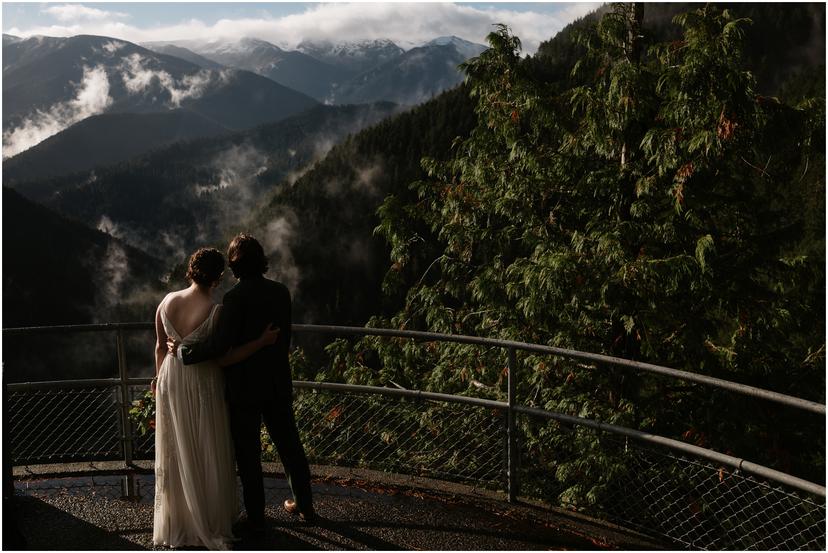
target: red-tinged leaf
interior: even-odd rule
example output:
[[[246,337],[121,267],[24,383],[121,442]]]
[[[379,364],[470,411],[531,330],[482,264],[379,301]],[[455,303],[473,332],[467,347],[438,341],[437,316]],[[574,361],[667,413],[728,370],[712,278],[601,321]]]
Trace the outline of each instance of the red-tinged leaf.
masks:
[[[342,405],[338,405],[331,409],[326,417],[327,421],[331,422],[336,420],[342,415],[343,409]]]

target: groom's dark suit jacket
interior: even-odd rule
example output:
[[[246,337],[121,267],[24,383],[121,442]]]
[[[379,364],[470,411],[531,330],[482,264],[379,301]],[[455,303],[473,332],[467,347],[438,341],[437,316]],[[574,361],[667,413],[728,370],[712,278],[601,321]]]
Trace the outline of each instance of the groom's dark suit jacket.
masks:
[[[180,346],[184,364],[192,364],[221,356],[234,346],[240,345],[259,337],[264,329],[271,323],[280,328],[280,336],[275,344],[264,347],[244,361],[225,368],[228,402],[232,405],[245,404],[249,405],[292,400],[292,381],[288,355],[291,336],[291,299],[287,286],[260,276],[241,279],[233,288],[224,295],[222,308],[214,330],[207,341],[199,343]]]

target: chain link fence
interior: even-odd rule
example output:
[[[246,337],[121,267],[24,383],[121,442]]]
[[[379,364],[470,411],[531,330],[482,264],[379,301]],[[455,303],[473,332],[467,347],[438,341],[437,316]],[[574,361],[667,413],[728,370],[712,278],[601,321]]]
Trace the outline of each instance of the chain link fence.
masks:
[[[112,460],[123,458],[118,405],[117,389],[110,386],[93,386],[68,389],[53,388],[10,391],[6,399],[7,415],[5,429],[9,436],[12,463],[16,465],[25,464],[52,463],[91,460]]]
[[[365,468],[442,479],[490,488],[503,488],[505,483],[504,462],[505,417],[503,412],[493,412],[474,406],[392,397],[305,389],[296,394],[295,409],[297,422],[310,463]]]
[[[98,476],[67,477],[36,480],[19,480],[15,482],[15,490],[18,494],[43,499],[55,496],[73,496],[96,497],[114,500],[123,499],[124,495],[123,476],[111,475],[102,475]],[[134,488],[145,501],[152,502],[154,495],[154,477],[141,475],[135,478]]]
[[[518,497],[537,500],[585,513],[660,538],[674,547],[700,549],[825,549],[825,491],[811,493],[756,476],[748,472],[683,453],[678,449],[653,445],[583,422],[566,423],[516,408],[512,485],[519,483]],[[295,414],[308,459],[312,464],[371,469],[456,482],[492,490],[510,490],[508,404],[433,394],[355,387],[361,391],[305,382],[295,390]],[[131,422],[124,428],[124,409],[146,392],[146,380],[127,380],[124,366],[119,379],[8,385],[5,421],[13,465],[154,458],[154,432],[141,436]],[[120,497],[123,490],[116,476],[114,481],[92,478],[93,486],[103,497]],[[264,441],[263,460],[279,461],[273,447]],[[16,488],[39,494],[36,483],[18,480]],[[278,482],[268,496],[284,496]],[[68,483],[69,494],[82,484]],[[149,483],[143,493],[154,493]]]
[[[676,547],[711,550],[825,550],[825,499],[760,480],[736,469],[697,459],[605,432],[522,416],[518,426],[522,429],[520,479],[522,495],[577,510],[655,537],[660,536]],[[527,434],[543,435],[544,441],[526,440]],[[583,447],[592,447],[596,455],[590,456]]]
[[[598,430],[522,415],[518,419],[518,436],[520,496],[566,507],[665,539],[671,545],[699,549],[793,550],[825,548],[825,501],[819,498],[766,482],[734,469],[691,458]],[[434,400],[302,388],[296,390],[295,415],[310,463],[362,468],[441,479],[496,490],[506,490],[506,410]],[[9,394],[9,429],[14,464],[113,459],[121,456],[118,389],[110,387],[14,391]],[[153,459],[154,433],[135,435],[133,452],[136,459]],[[102,481],[97,485],[107,497],[121,496],[120,484]],[[130,400],[143,395],[146,385],[132,385]],[[279,460],[265,441],[263,460]]]

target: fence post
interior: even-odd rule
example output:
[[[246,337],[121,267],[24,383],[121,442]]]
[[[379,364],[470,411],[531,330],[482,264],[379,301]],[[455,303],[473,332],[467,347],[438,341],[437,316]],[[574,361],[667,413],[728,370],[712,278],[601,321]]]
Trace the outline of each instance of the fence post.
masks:
[[[519,481],[517,473],[517,465],[518,459],[516,439],[516,426],[514,406],[515,406],[516,368],[516,349],[511,347],[508,350],[508,405],[507,422],[508,426],[507,430],[508,442],[508,498],[509,502],[515,502],[519,491]]]
[[[131,403],[129,393],[125,342],[123,329],[118,327],[116,338],[116,345],[120,385],[120,400],[121,407],[120,411],[122,450],[125,464],[128,469],[133,463],[133,440],[129,415],[129,410]],[[128,498],[133,498],[137,497],[134,474],[130,472],[123,477],[122,487],[123,495]]]

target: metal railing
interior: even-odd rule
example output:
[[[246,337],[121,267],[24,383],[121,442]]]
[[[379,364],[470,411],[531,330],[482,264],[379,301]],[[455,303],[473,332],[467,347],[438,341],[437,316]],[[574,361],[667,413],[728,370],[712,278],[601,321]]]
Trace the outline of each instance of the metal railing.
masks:
[[[504,492],[512,502],[521,497],[539,499],[580,510],[686,547],[719,549],[823,549],[825,545],[825,487],[742,459],[624,427],[518,405],[515,396],[517,350],[556,355],[675,377],[788,405],[805,411],[824,415],[826,406],[785,395],[668,368],[599,355],[516,342],[418,332],[331,326],[294,325],[294,332],[384,336],[429,341],[443,341],[505,348],[508,367],[507,402],[412,390],[313,382],[296,382],[295,411],[310,463],[375,469],[455,481]],[[122,458],[128,466],[135,459],[153,458],[153,436],[136,436],[126,414],[133,399],[147,388],[149,378],[128,378],[124,331],[152,329],[151,323],[4,330],[4,338],[40,332],[115,331],[119,378],[8,384],[5,424],[10,437],[14,465]],[[585,493],[573,493],[571,470],[581,471],[576,480],[592,487],[593,499],[584,502]],[[594,466],[592,456],[613,461],[608,467]]]

